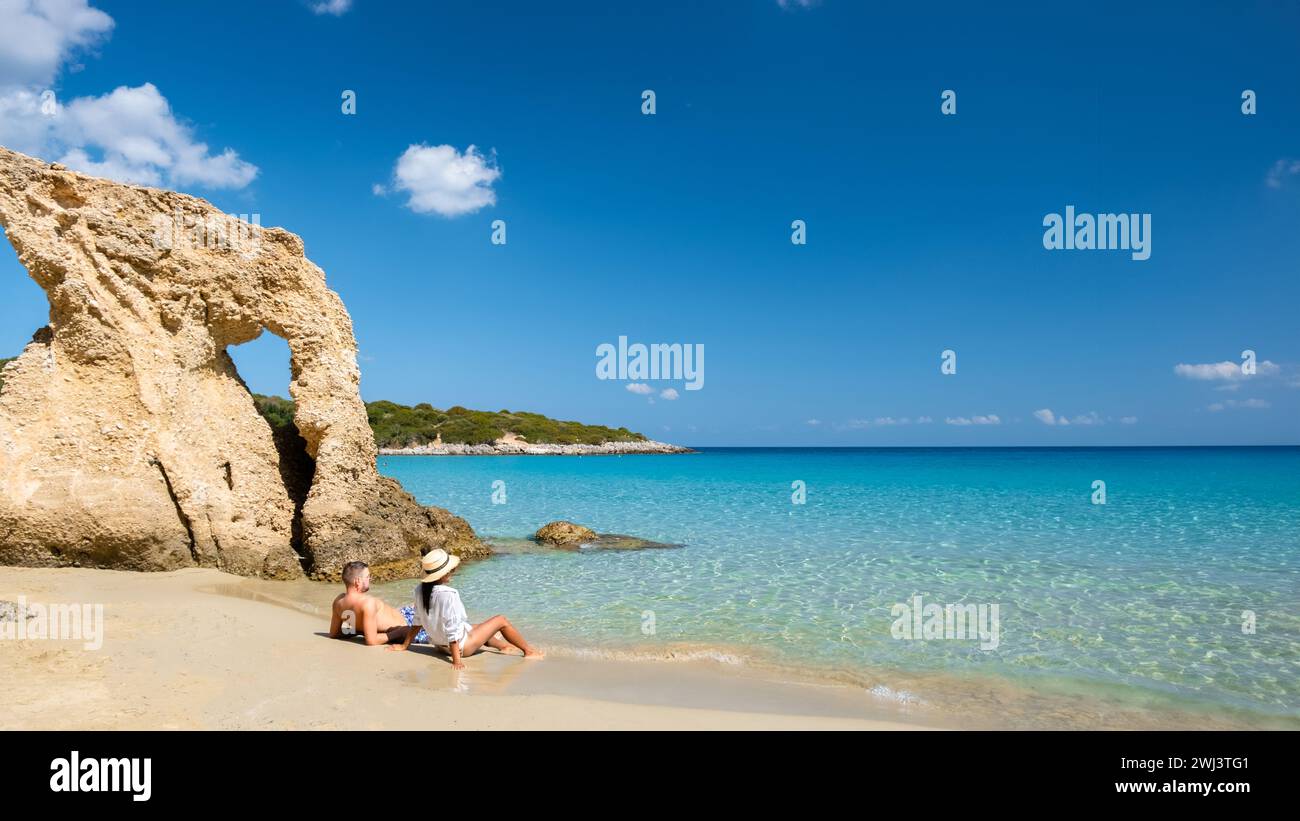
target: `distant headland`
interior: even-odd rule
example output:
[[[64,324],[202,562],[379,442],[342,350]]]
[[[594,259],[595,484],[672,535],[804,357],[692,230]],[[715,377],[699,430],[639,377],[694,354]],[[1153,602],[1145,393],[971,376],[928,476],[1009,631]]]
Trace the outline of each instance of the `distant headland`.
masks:
[[[691,449],[650,439],[624,427],[616,428],[557,420],[535,413],[504,410],[495,412],[471,410],[460,406],[439,410],[426,403],[408,406],[386,401],[366,402],[367,415],[380,455],[602,455],[691,453]],[[254,394],[254,401],[258,410],[276,431],[292,423],[295,411],[294,401],[280,397]]]

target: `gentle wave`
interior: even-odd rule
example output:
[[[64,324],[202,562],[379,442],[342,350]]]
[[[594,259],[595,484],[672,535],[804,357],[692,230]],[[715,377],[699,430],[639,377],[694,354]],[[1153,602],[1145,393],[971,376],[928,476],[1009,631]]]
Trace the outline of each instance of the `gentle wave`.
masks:
[[[1046,716],[1104,723],[1118,711],[1152,721],[1163,709],[1186,713],[1195,726],[1215,726],[1215,709],[1237,722],[1294,723],[1300,708],[1300,448],[1191,448],[1187,449],[1036,449],[792,451],[705,451],[689,458],[632,456],[616,459],[382,459],[381,470],[400,479],[421,501],[455,510],[485,536],[512,536],[517,550],[462,570],[456,582],[472,614],[508,613],[522,629],[543,629],[561,646],[618,648],[639,658],[708,659],[875,690],[882,699],[957,709],[969,702],[996,716],[999,698]],[[988,649],[969,641],[901,641],[891,634],[891,609],[917,595],[929,603],[1000,605],[999,642]],[[551,551],[517,541],[555,518],[686,547],[672,551]],[[1105,477],[1110,495],[1105,506],[1091,502],[1092,481]],[[795,479],[807,489],[804,505],[791,500]],[[492,488],[504,486],[509,503],[493,504]],[[654,622],[654,638],[641,641],[645,621]]]

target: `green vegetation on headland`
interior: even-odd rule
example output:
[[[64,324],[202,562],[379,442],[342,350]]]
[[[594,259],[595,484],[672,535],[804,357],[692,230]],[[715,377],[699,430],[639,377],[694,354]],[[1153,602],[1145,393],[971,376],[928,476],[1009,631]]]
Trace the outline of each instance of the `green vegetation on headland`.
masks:
[[[443,444],[489,445],[509,432],[521,437],[531,444],[579,444],[598,445],[610,442],[645,442],[647,437],[623,427],[615,428],[551,419],[539,414],[504,410],[496,412],[476,411],[457,406],[444,411],[425,403],[410,407],[387,401],[366,402],[368,420],[380,448],[399,448],[429,444],[441,434]],[[279,397],[253,394],[257,409],[275,431],[292,429],[295,407],[294,401]],[[14,358],[0,358],[1,369]],[[0,389],[4,376],[0,373]]]
[[[531,444],[583,444],[598,445],[610,442],[645,442],[646,437],[622,427],[617,429],[568,421],[554,420],[539,414],[504,410],[496,412],[476,411],[457,406],[443,411],[424,403],[410,407],[387,401],[366,402],[368,420],[380,448],[400,448],[430,444],[440,435],[444,444],[489,445],[509,432],[521,437]],[[292,401],[279,397],[254,394],[255,405],[275,430],[292,423],[295,407]]]
[[[288,400],[277,396],[268,396],[257,394],[253,394],[254,403],[258,411],[267,421],[275,432],[292,426],[295,412],[295,404],[292,400]]]

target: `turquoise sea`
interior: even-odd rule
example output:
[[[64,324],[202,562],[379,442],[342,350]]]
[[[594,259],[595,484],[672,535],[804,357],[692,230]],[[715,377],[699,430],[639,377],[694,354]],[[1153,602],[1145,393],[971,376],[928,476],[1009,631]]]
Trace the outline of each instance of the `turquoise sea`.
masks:
[[[380,457],[380,471],[398,479],[422,502],[463,515],[502,554],[462,568],[455,581],[474,619],[505,612],[529,635],[570,652],[672,658],[709,658],[853,684],[906,709],[938,710],[982,724],[1025,726],[1300,726],[1300,448],[892,449],[704,449],[699,454],[578,457]],[[919,595],[923,604],[998,605],[997,647],[966,638],[899,639],[897,604],[912,604]],[[682,547],[638,551],[554,550],[523,541],[542,524],[558,518]],[[406,581],[380,591],[394,601],[410,595]],[[1105,504],[1094,503],[1097,480],[1105,482]],[[806,489],[806,502],[796,504],[797,481]]]

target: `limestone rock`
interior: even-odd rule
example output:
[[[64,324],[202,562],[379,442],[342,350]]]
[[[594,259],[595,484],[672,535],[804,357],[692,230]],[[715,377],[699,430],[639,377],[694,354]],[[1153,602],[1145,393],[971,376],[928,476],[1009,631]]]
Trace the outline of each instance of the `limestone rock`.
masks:
[[[682,544],[659,543],[631,535],[606,533],[599,534],[586,527],[565,521],[554,521],[540,528],[530,540],[500,539],[491,540],[494,553],[534,552],[538,544],[548,547],[597,551],[611,550],[618,551],[650,549],[681,548]],[[529,544],[533,545],[533,551],[528,550]]]
[[[672,549],[681,548],[685,545],[680,544],[656,542],[638,537],[624,534],[598,534],[597,538],[589,545],[595,550],[632,550],[655,549]]]
[[[565,521],[554,521],[543,526],[535,533],[533,538],[537,541],[558,546],[571,546],[595,540],[598,534],[586,527]]]
[[[359,372],[351,321],[339,297],[327,287],[323,271],[305,258],[302,240],[285,230],[238,224],[206,201],[185,195],[88,177],[0,148],[0,226],[50,303],[49,323],[4,371],[0,402],[0,563],[36,566],[76,565],[142,570],[205,566],[247,575],[336,579],[345,560],[367,560],[376,579],[415,575],[421,550],[438,545],[469,559],[489,554],[464,521],[440,509],[424,507],[375,469],[376,449],[359,392]],[[226,349],[252,340],[266,330],[284,339],[289,347],[296,431],[275,432],[259,414]]]

